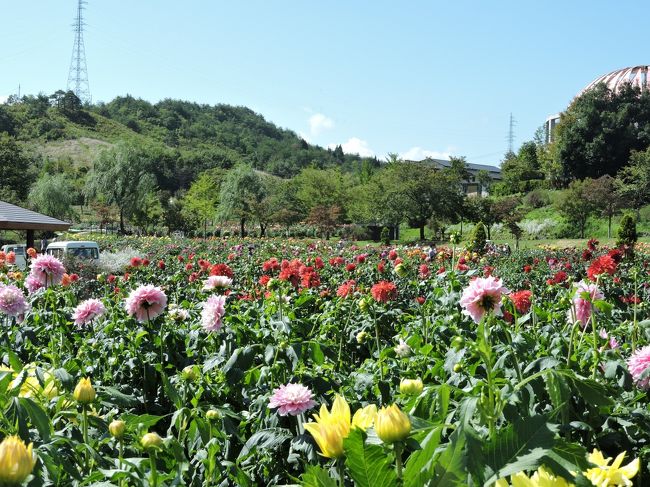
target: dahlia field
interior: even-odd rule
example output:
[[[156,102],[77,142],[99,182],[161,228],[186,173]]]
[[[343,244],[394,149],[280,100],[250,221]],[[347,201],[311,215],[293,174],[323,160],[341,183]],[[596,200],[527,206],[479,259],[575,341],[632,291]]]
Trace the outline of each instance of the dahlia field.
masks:
[[[62,261],[30,251],[28,268],[21,272],[13,264],[12,254],[0,256],[0,485],[59,486],[253,486],[257,485],[352,486],[612,486],[649,485],[650,398],[650,334],[647,247],[608,249],[591,240],[585,248],[528,250],[507,256],[470,254],[460,248],[368,247],[287,240],[182,240],[130,238],[101,241],[102,253],[127,253],[129,261],[110,270],[82,261]]]

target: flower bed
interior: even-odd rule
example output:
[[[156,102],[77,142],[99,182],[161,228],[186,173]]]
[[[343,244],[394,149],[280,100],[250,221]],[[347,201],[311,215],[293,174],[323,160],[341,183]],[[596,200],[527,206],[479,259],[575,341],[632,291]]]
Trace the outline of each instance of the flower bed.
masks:
[[[90,274],[88,265],[32,256],[27,273],[20,272],[0,253],[0,439],[0,484],[61,485],[373,485],[633,485],[648,477],[647,450],[650,420],[646,390],[650,385],[647,248],[605,250],[592,241],[586,249],[546,249],[483,257],[443,247],[433,259],[421,248],[333,247],[323,243],[285,240],[199,241],[144,238],[110,242],[113,252],[127,246],[137,253],[120,272]]]

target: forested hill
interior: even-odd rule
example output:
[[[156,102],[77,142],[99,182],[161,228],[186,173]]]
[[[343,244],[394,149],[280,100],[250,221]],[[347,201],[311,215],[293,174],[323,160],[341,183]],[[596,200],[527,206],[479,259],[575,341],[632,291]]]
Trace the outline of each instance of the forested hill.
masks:
[[[185,186],[201,172],[214,167],[229,168],[240,162],[251,163],[255,168],[283,177],[295,176],[303,167],[325,167],[340,166],[346,169],[356,169],[362,160],[357,156],[343,154],[342,149],[331,150],[309,144],[291,130],[282,129],[248,108],[220,104],[213,106],[177,100],[167,99],[154,104],[128,95],[116,98],[110,102],[82,107],[72,93],[60,91],[50,95],[26,96],[0,106],[0,132],[8,132],[50,160],[68,158],[78,165],[89,165],[101,148],[119,141],[132,141],[140,145],[150,146],[165,159],[165,164],[173,166],[170,176],[177,178]]]

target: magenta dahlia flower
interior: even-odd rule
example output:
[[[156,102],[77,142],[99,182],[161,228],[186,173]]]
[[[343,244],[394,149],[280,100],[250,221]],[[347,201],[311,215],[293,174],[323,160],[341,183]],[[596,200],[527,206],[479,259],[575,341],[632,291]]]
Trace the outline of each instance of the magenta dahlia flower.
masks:
[[[477,278],[472,280],[464,290],[460,300],[460,304],[463,309],[463,314],[470,316],[474,322],[479,323],[484,315],[492,311],[496,316],[501,316],[501,301],[502,295],[510,292],[503,284],[501,280],[490,276],[485,278]]]
[[[226,296],[210,296],[203,304],[203,309],[201,315],[202,326],[207,332],[217,331],[221,328],[223,316],[225,315],[225,308]]]
[[[106,309],[102,302],[98,299],[88,299],[79,304],[75,309],[72,318],[77,326],[81,326],[90,322],[105,313]]]
[[[44,286],[47,287],[58,284],[61,282],[65,273],[65,268],[60,260],[51,255],[44,254],[37,257],[31,261],[30,275]]]
[[[650,345],[649,345],[637,350],[627,361],[628,369],[638,387],[642,389],[650,389],[650,376],[641,379],[642,374],[650,367]]]
[[[316,401],[313,400],[314,394],[310,389],[301,384],[297,384],[289,383],[274,390],[269,402],[269,408],[273,409],[278,407],[278,413],[282,416],[291,415],[296,416],[310,409],[316,405]]]
[[[568,312],[568,320],[572,323],[579,320],[584,328],[590,319],[593,311],[593,301],[604,299],[604,296],[596,284],[580,281],[575,288],[575,292],[571,307]]]
[[[229,287],[232,283],[232,279],[226,276],[217,275],[219,276],[209,276],[203,283],[203,290],[212,290],[216,288],[225,288]]]
[[[0,285],[0,312],[1,312],[9,316],[16,317],[23,315],[26,311],[28,307],[22,291],[13,285],[5,285],[7,286]]]
[[[128,314],[136,317],[139,322],[146,322],[154,319],[164,311],[167,303],[167,298],[164,292],[159,288],[152,285],[142,285],[131,292],[125,302],[125,307]]]

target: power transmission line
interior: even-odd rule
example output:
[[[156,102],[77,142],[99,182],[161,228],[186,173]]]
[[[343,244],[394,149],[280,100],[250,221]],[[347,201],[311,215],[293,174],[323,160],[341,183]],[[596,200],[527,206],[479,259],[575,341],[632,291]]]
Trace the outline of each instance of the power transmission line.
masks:
[[[514,132],[514,128],[516,124],[516,122],[512,114],[513,113],[510,113],[509,122],[509,129],[507,138],[508,144],[508,153],[513,153],[515,135]]]
[[[78,0],[76,19],[72,25],[75,33],[72,55],[69,71],[67,86],[67,90],[72,90],[79,99],[85,103],[90,103],[92,98],[90,93],[83,35],[85,24],[83,20],[83,11],[87,2],[84,0]]]

